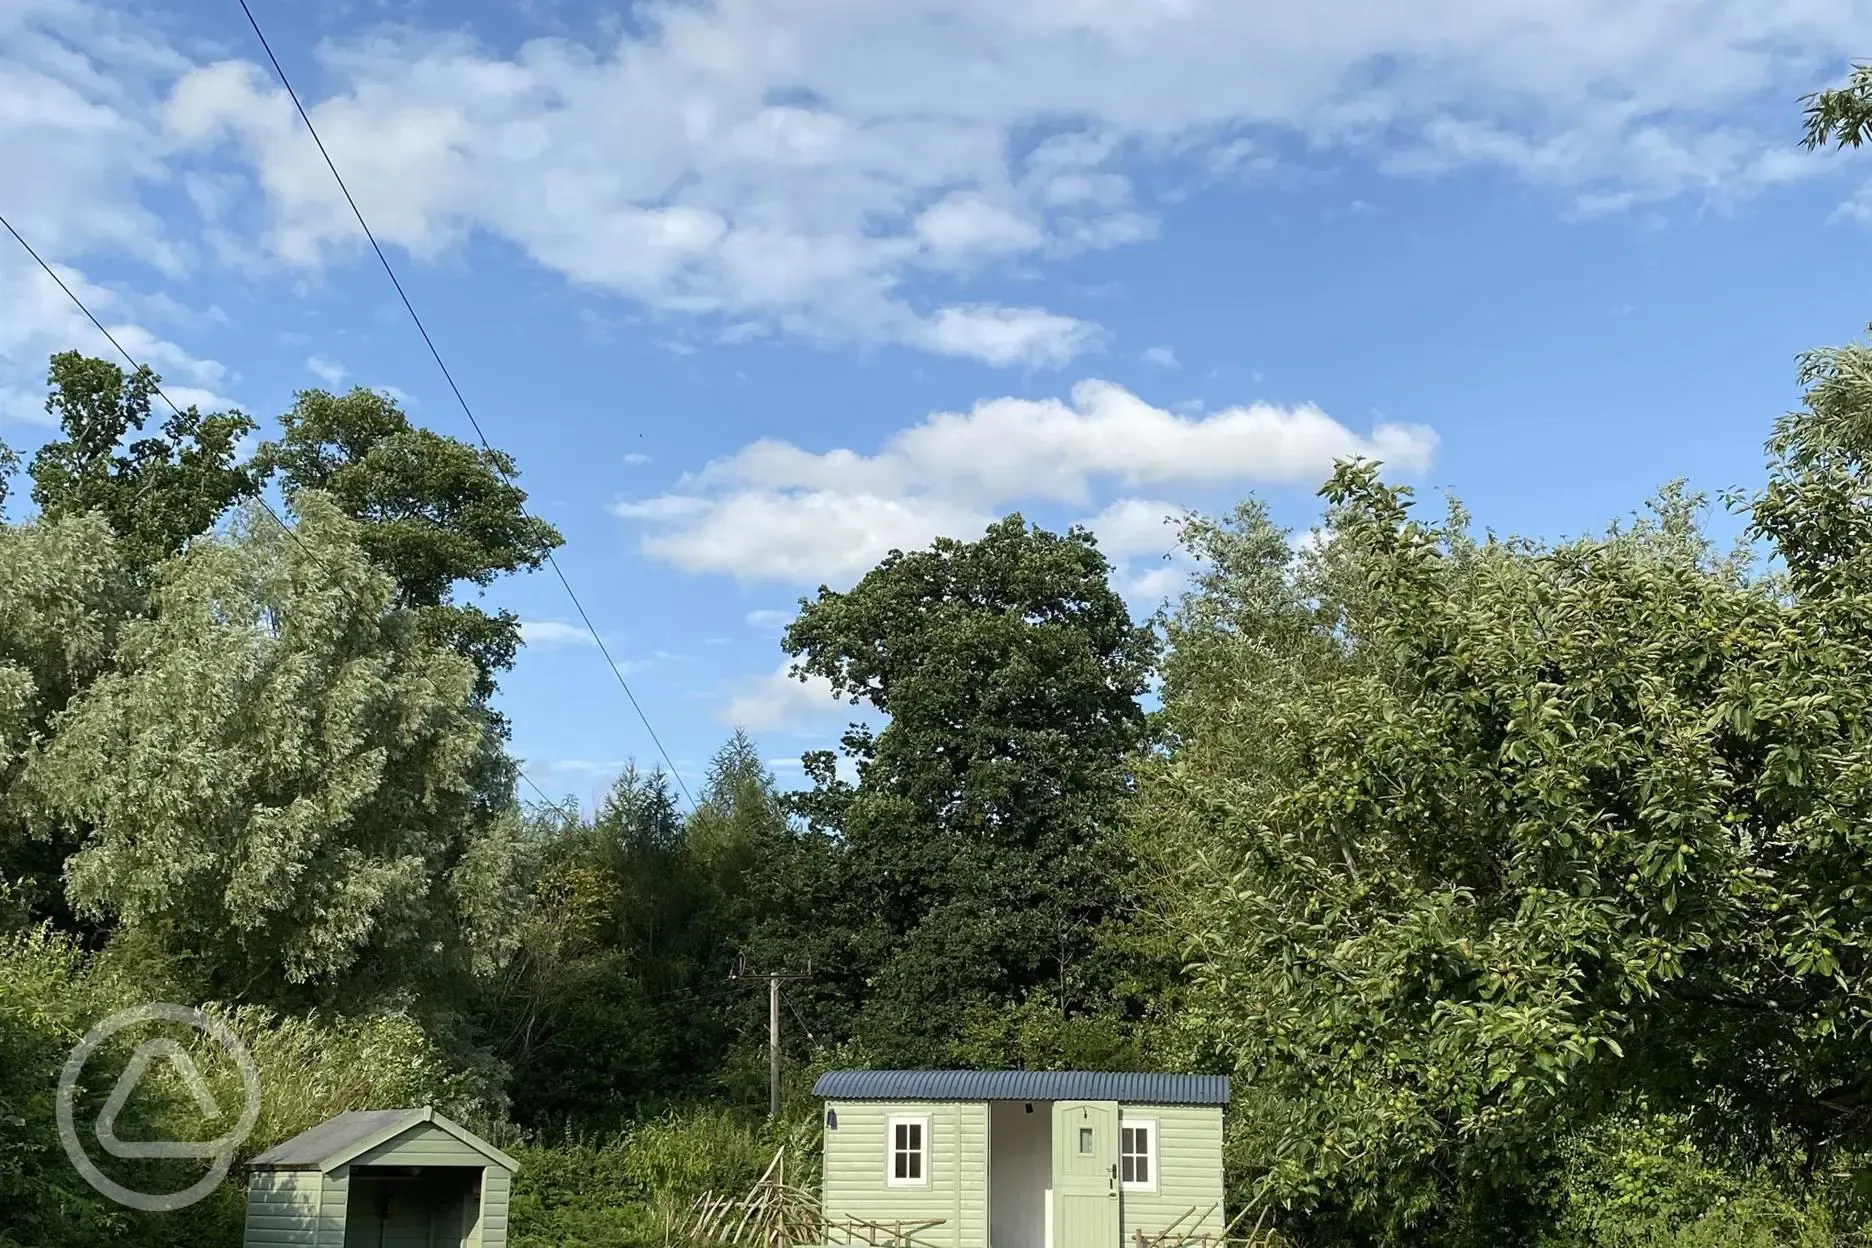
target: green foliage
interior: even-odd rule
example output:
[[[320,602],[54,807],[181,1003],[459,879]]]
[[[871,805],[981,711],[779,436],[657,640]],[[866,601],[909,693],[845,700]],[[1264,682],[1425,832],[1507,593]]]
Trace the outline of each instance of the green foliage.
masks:
[[[475,891],[502,887],[503,825],[481,819],[471,781],[484,744],[469,663],[422,641],[408,612],[392,606],[393,587],[364,559],[353,524],[311,493],[300,496],[301,524],[291,537],[266,520],[246,524],[235,540],[198,544],[160,572],[152,616],[124,626],[114,669],[72,707],[20,786],[46,816],[89,833],[65,866],[71,894],[81,911],[142,935],[195,968],[203,994],[281,1003],[380,997],[399,988],[444,983],[476,946],[500,938],[463,919],[504,909],[477,901]]]
[[[1412,520],[1407,491],[1381,485],[1372,466],[1342,466],[1326,489],[1330,540],[1286,567],[1256,515],[1205,548],[1232,557],[1176,613],[1165,698],[1173,749],[1150,773],[1138,811],[1144,836],[1159,845],[1164,906],[1195,958],[1195,1016],[1253,1085],[1247,1164],[1260,1198],[1305,1208],[1355,1234],[1479,1241],[1527,1232],[1530,1184],[1553,1164],[1557,1139],[1642,1095],[1741,1159],[1764,1157],[1783,1137],[1812,1157],[1868,1144],[1863,1036],[1872,1018],[1861,975],[1872,941],[1862,879],[1871,852],[1872,689],[1846,675],[1872,666],[1872,480],[1864,470],[1872,400],[1866,347],[1849,347],[1807,361],[1808,407],[1777,427],[1767,489],[1752,503],[1750,532],[1785,564],[1784,576],[1752,579],[1741,557],[1718,558],[1698,531],[1696,499],[1668,491],[1649,523],[1557,547],[1469,538],[1459,513],[1441,527]]]
[[[253,468],[236,465],[237,443],[257,425],[240,412],[204,416],[192,406],[163,420],[160,435],[130,439],[147,425],[161,381],[146,367],[129,374],[111,362],[66,351],[51,358],[47,411],[57,419],[64,438],[44,443],[32,460],[33,498],[43,517],[54,520],[101,511],[122,541],[121,556],[128,567],[143,571],[179,551],[187,540],[207,531],[230,506],[258,492],[260,478]]]
[[[539,563],[560,537],[526,514],[507,459],[415,428],[383,395],[303,393],[254,470],[283,474],[298,533],[226,508],[258,480],[231,462],[244,417],[187,417],[139,443],[155,379],[59,356],[52,377],[65,435],[33,463],[43,517],[0,529],[0,1248],[234,1247],[242,1202],[233,1185],[184,1215],[147,1219],[103,1202],[67,1166],[51,1124],[56,1071],[79,1034],[110,1011],[158,998],[206,1004],[248,1040],[266,1088],[256,1150],[351,1107],[433,1103],[519,1152],[515,1248],[661,1245],[699,1195],[743,1191],[786,1143],[794,1181],[812,1185],[819,1128],[809,1078],[824,1064],[1218,1070],[1238,1076],[1227,1128],[1230,1195],[1299,1245],[1863,1246],[1872,1134],[1872,890],[1872,346],[1853,344],[1802,361],[1806,405],[1775,425],[1766,488],[1736,503],[1752,545],[1724,556],[1705,537],[1701,500],[1673,486],[1638,524],[1559,545],[1474,536],[1460,507],[1430,523],[1368,463],[1338,467],[1319,531],[1296,546],[1254,501],[1183,530],[1201,571],[1152,632],[1133,623],[1089,534],[1046,534],[1012,515],[977,541],[893,554],[848,593],[820,590],[785,638],[797,669],[890,717],[843,739],[855,783],[826,751],[807,756],[809,791],[784,797],[740,733],[716,756],[697,811],[684,815],[664,775],[627,770],[596,815],[516,810],[491,694],[517,643],[514,620],[456,602],[457,591]],[[766,1001],[725,976],[742,956],[762,968],[815,969],[786,993],[786,1114],[764,1123]],[[185,1138],[204,1127],[183,1090],[158,1077],[132,1105],[133,1134]],[[1866,70],[1844,98],[1811,102],[1810,141],[1862,141]],[[111,1046],[86,1075],[80,1114],[94,1113],[126,1054]],[[193,1040],[219,1100],[235,1100],[235,1072]],[[1162,707],[1146,719],[1138,704],[1159,653]]]
[[[573,1137],[550,1146],[534,1145],[516,1151],[523,1168],[517,1178],[512,1209],[512,1248],[664,1248],[666,1233],[681,1225],[701,1195],[740,1194],[752,1186],[782,1146],[787,1149],[790,1182],[815,1187],[819,1139],[817,1113],[776,1124],[721,1110],[703,1110],[691,1115],[654,1118],[599,1143]]]
[[[550,819],[536,829],[527,891],[536,901],[517,959],[490,986],[482,1007],[484,1027],[514,1071],[513,1090],[517,1119],[532,1128],[574,1122],[588,1128],[613,1129],[626,1118],[699,1095],[721,1095],[737,1082],[725,1069],[729,1049],[750,1033],[764,1038],[764,1014],[726,978],[757,908],[749,873],[787,834],[774,784],[748,738],[738,734],[715,756],[697,811],[684,820],[666,776],[627,769],[591,822]]]
[[[1858,147],[1872,136],[1872,65],[1854,64],[1846,86],[1817,92],[1803,97],[1804,113],[1804,147],[1811,151],[1833,142],[1840,147]]]
[[[55,1088],[68,1053],[90,1026],[121,1009],[175,996],[184,986],[168,979],[158,963],[112,955],[85,955],[71,940],[44,929],[0,939],[0,1127],[0,1246],[7,1248],[97,1248],[114,1244],[183,1248],[238,1244],[243,1202],[238,1185],[229,1185],[201,1205],[173,1215],[138,1215],[111,1204],[84,1184],[61,1150],[53,1122]],[[247,1043],[261,1076],[262,1114],[243,1152],[248,1156],[347,1109],[429,1104],[470,1119],[500,1107],[484,1073],[462,1070],[408,1017],[393,1014],[341,1019],[279,1016],[254,1007],[210,1007]],[[140,1084],[125,1120],[126,1138],[198,1139],[226,1126],[202,1124],[199,1110],[179,1086],[151,1075]],[[200,1172],[165,1162],[112,1162],[93,1147],[91,1155],[119,1180],[152,1191],[180,1191]],[[91,1122],[129,1057],[125,1045],[102,1049],[87,1066],[79,1091],[77,1121]],[[242,1095],[238,1075],[215,1047],[185,1029],[174,1037],[187,1044],[221,1106],[239,1105]]]
[[[18,470],[20,459],[17,452],[7,445],[4,440],[0,440],[0,519],[4,518],[5,503],[11,487],[13,477]]]
[[[1792,1165],[1720,1166],[1696,1148],[1679,1120],[1619,1114],[1568,1140],[1561,1150],[1561,1167],[1550,1193],[1551,1224],[1540,1240],[1541,1248],[1700,1248],[1707,1246],[1838,1248],[1865,1243],[1863,1232],[1841,1222],[1835,1211],[1846,1194],[1842,1174],[1810,1174],[1804,1177]]]
[[[19,780],[43,748],[56,717],[112,663],[119,628],[138,605],[139,595],[121,564],[118,544],[101,514],[0,527],[0,886],[0,931],[45,918],[73,921],[63,897],[63,864],[78,843],[75,834],[40,816],[20,792]]]
[[[519,643],[518,618],[506,610],[493,615],[452,599],[459,583],[485,587],[501,574],[538,567],[564,540],[551,525],[525,512],[526,493],[511,482],[518,471],[510,455],[471,445],[413,425],[388,395],[360,387],[343,396],[316,390],[301,391],[281,420],[283,436],[264,445],[255,460],[269,473],[277,472],[290,498],[305,490],[321,491],[360,525],[358,540],[374,564],[392,575],[401,605],[418,610],[426,633],[477,663],[482,697],[492,694],[494,674],[511,667]]]
[[[1031,528],[1015,514],[971,544],[940,538],[927,552],[894,552],[846,594],[822,589],[789,628],[784,643],[800,675],[827,678],[838,693],[891,716],[881,733],[854,728],[843,741],[860,774],[855,787],[836,779],[829,754],[808,759],[813,788],[797,805],[819,836],[806,838],[780,889],[797,921],[768,936],[771,944],[844,970],[859,1035],[880,1061],[936,1060],[975,1004],[1011,1005],[1039,993],[1070,1014],[1103,997],[1112,979],[1095,937],[1123,902],[1117,886],[1125,863],[1118,814],[1126,789],[1125,758],[1144,735],[1139,704],[1153,650],[1149,632],[1134,626],[1092,538],[1080,529],[1062,536]]]
[[[1158,1069],[1159,1055],[1147,1051],[1131,1021],[1108,1013],[1061,1015],[1055,1003],[1032,997],[1012,1007],[978,1002],[968,1009],[950,1050],[950,1061],[964,1069],[1086,1070],[1117,1071]]]

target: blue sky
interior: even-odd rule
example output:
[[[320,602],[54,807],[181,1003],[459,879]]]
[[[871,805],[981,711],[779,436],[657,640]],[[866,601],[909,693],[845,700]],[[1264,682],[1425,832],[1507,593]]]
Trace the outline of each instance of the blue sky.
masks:
[[[1452,489],[1485,527],[1552,537],[1598,529],[1677,476],[1709,491],[1759,482],[1769,423],[1793,403],[1796,354],[1856,336],[1872,316],[1872,154],[1800,154],[1797,96],[1836,79],[1872,39],[1867,0],[1356,0],[1320,7],[1197,0],[713,0],[636,6],[252,3],[490,438],[516,455],[536,508],[568,536],[561,560],[678,765],[693,778],[735,722],[749,726],[781,776],[837,733],[847,709],[782,677],[777,635],[802,593],[847,586],[888,547],[964,535],[1012,508],[1044,523],[1094,522],[1140,615],[1178,583],[1161,517],[1257,494],[1302,528],[1335,455],[1377,452],[1425,496]],[[391,386],[416,418],[456,437],[471,434],[232,1],[121,6],[77,0],[11,0],[0,27],[0,208],[183,397],[275,416],[301,386]],[[528,621],[532,642],[501,693],[529,772],[550,791],[592,799],[625,759],[656,754],[554,579],[538,574],[489,591]],[[26,451],[46,436],[39,390],[50,351],[103,345],[17,251],[0,250],[0,437]]]

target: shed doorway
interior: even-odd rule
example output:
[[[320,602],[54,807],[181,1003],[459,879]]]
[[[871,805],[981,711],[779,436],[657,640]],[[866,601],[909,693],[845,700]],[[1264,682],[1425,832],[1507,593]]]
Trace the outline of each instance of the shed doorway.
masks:
[[[357,1166],[350,1171],[344,1248],[463,1248],[472,1243],[480,1208],[481,1171],[472,1169]]]
[[[1053,1102],[994,1101],[990,1103],[990,1248],[1052,1248]]]

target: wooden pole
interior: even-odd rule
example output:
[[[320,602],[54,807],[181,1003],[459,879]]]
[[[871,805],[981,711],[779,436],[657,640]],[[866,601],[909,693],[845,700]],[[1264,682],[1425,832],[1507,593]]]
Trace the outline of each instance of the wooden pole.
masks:
[[[772,970],[764,972],[749,969],[742,960],[729,973],[729,981],[767,977],[769,985],[770,1116],[777,1119],[781,1111],[781,1083],[780,1014],[781,1010],[780,987],[782,981],[810,978],[811,973],[810,960],[804,974]]]
[[[770,991],[769,1032],[770,1056],[770,1116],[778,1119],[781,1109],[780,995],[780,977],[776,974],[769,974]]]

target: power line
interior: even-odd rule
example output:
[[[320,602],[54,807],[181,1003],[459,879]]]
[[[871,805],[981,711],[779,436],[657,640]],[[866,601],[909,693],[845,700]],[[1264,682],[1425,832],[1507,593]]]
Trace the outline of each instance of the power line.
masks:
[[[571,814],[558,802],[553,801],[536,782],[522,770],[516,767],[516,772],[547,806],[564,815]]]
[[[241,9],[303,121],[365,235],[469,423],[485,449],[494,450],[393,269],[312,122],[294,87],[266,38],[246,0],[239,0]],[[553,553],[549,549],[546,559],[574,606],[612,672],[692,809],[698,805],[623,674],[606,646]]]
[[[0,224],[67,296],[99,332],[138,373],[144,368],[91,311],[83,301],[4,216],[0,214]],[[334,587],[344,588],[330,568],[303,540],[293,527],[289,525],[263,494],[256,493],[255,499],[280,528],[327,577]],[[152,382],[154,390],[179,418],[183,413],[158,383]],[[551,805],[556,806],[524,770],[516,766],[516,773]]]
[[[786,1007],[793,1016],[810,1043],[817,1044],[817,1037],[811,1030],[802,1014],[791,998],[787,997],[785,1001]]]

